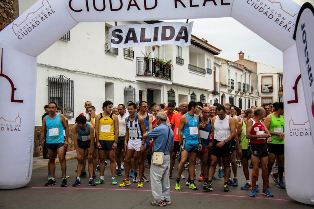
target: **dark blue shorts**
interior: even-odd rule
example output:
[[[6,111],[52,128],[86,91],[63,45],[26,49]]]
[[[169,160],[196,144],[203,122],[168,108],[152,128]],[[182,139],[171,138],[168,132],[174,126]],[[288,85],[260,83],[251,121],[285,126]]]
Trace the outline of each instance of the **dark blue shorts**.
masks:
[[[82,141],[78,140],[77,143],[78,141],[78,147],[84,150],[88,149],[89,147],[90,149],[90,145],[91,141],[90,140],[86,141]]]
[[[50,144],[46,143],[46,145],[47,149],[55,151],[64,146],[64,143],[56,143]]]
[[[191,152],[198,153],[199,151],[199,144],[197,143],[185,142],[184,145],[184,150],[188,151],[186,152]]]
[[[112,145],[113,147],[114,141],[99,140],[99,142],[101,146],[101,148],[97,148],[100,150],[109,151],[113,150]]]

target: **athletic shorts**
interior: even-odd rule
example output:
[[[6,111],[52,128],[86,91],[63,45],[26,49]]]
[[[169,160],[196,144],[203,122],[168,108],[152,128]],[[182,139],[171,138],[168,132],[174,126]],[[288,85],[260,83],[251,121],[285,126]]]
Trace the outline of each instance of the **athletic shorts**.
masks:
[[[84,150],[91,148],[90,147],[91,140],[90,142],[90,140],[86,141],[82,141],[78,140],[77,143],[78,141],[78,147]]]
[[[122,137],[118,137],[117,150],[122,150],[120,151],[124,150],[125,137],[123,135]]]
[[[284,155],[284,144],[268,144],[268,152],[276,155]]]
[[[213,144],[211,151],[211,155],[212,154],[217,157],[222,157],[229,156],[231,152],[230,151],[230,142],[224,144],[224,146],[220,148],[216,146],[220,142],[216,140],[215,141],[214,139]]]
[[[100,150],[109,151],[113,150],[112,147],[114,143],[114,141],[99,140],[99,142],[101,146],[101,148],[97,148]]]
[[[236,150],[237,142],[234,138],[232,141],[231,139],[230,146],[230,153],[234,152]]]
[[[180,152],[181,147],[180,146],[180,142],[178,141],[174,141],[173,148],[173,152],[178,153],[176,152]]]
[[[251,151],[248,149],[242,149],[242,159],[244,159],[249,160],[251,157]]]
[[[141,151],[142,140],[140,139],[134,139],[136,140],[129,139],[128,144],[128,149],[130,150],[134,150],[138,152]]]
[[[64,143],[57,143],[49,144],[51,143],[46,143],[47,150],[48,149],[55,151],[64,146]]]
[[[201,152],[204,153],[208,153],[209,151],[210,140],[206,139],[201,139],[202,148]]]
[[[257,157],[264,157],[268,156],[267,144],[266,143],[264,144],[251,144],[250,146],[250,150],[252,154],[253,155]]]
[[[188,142],[185,141],[184,144],[184,150],[185,150],[190,153],[191,152],[198,153],[199,151],[199,145],[197,141],[197,143],[193,142],[194,143]]]

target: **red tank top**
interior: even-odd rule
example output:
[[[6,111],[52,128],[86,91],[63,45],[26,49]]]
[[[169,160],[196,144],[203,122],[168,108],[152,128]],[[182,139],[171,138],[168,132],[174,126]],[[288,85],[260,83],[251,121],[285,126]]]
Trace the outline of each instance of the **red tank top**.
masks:
[[[260,122],[255,122],[252,127],[250,134],[255,136],[258,135],[264,135],[265,133],[265,129],[266,131],[264,124]],[[265,144],[267,143],[266,139],[267,138],[263,139],[253,138],[255,139],[250,139],[250,144]]]

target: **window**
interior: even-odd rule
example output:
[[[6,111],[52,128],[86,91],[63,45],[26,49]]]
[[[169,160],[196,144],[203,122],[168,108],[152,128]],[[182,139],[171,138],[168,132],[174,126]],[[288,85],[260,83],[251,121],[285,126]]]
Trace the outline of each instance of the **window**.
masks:
[[[105,85],[105,99],[106,101],[110,101],[114,103],[114,83],[110,82],[106,82]]]
[[[106,24],[105,27],[105,53],[109,55],[116,56],[118,56],[118,48],[111,48],[109,44],[109,30],[111,26],[112,25]]]
[[[124,54],[124,58],[129,60],[133,60],[134,58],[134,52],[132,48],[124,48],[124,52],[123,50]]]
[[[134,88],[131,86],[127,87],[125,87],[124,90],[124,104],[126,104],[130,101],[135,102],[135,88]]]
[[[205,103],[206,103],[206,96],[203,94],[201,94],[200,97],[200,102]]]
[[[229,103],[232,105],[234,105],[234,97],[229,97]]]
[[[168,103],[173,102],[175,102],[175,91],[172,89],[171,89],[167,92],[168,96]]]
[[[273,91],[273,76],[262,76],[261,79],[261,92],[264,93],[272,93]]]
[[[55,102],[62,111],[63,114],[68,118],[73,118],[74,116],[74,81],[62,75],[55,77],[48,77],[48,102],[52,102],[51,101]]]
[[[177,57],[182,58],[182,47],[178,46],[177,47]]]
[[[239,98],[239,104],[238,106],[241,110],[243,105],[242,102],[242,98]]]
[[[193,92],[190,97],[191,99],[191,101],[196,102],[196,94]]]
[[[219,102],[217,98],[215,98],[214,103],[214,104],[218,104]]]
[[[208,69],[212,69],[212,63],[210,59],[207,59],[207,67]]]
[[[60,40],[65,42],[69,42],[71,39],[71,35],[69,30],[68,32],[61,37]]]

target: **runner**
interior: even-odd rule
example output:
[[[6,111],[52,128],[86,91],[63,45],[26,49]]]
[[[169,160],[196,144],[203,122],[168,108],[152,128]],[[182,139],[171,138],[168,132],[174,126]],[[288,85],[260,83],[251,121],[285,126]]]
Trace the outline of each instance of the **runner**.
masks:
[[[125,144],[126,126],[126,120],[127,116],[125,106],[124,104],[119,104],[118,107],[119,116],[118,114],[119,126],[119,134],[117,147],[116,152],[117,171],[117,176],[122,176],[122,159],[124,155],[125,149],[124,150]]]
[[[173,171],[173,169],[175,165],[175,160],[178,153],[180,153],[180,146],[179,131],[179,127],[180,121],[183,115],[186,114],[188,108],[188,104],[185,102],[181,104],[180,103],[179,110],[180,108],[180,112],[176,114],[172,117],[171,126],[172,124],[172,129],[174,133],[174,144],[173,149],[171,155],[170,173],[170,177],[172,177]]]
[[[51,186],[56,184],[55,173],[55,160],[57,156],[58,156],[61,167],[62,175],[62,180],[61,187],[67,187],[66,168],[66,161],[65,157],[68,144],[68,140],[69,132],[68,125],[65,117],[57,112],[57,104],[54,102],[50,102],[48,105],[48,115],[44,117],[42,121],[41,138],[41,145],[43,145],[45,138],[45,132],[47,133],[46,138],[46,145],[48,150],[49,160],[49,167],[50,171],[49,172],[51,176],[48,176],[48,181],[44,186]],[[64,136],[64,130],[66,134]]]
[[[228,183],[230,171],[230,163],[231,159],[230,148],[230,143],[234,138],[236,134],[236,126],[235,122],[231,117],[226,114],[225,107],[219,104],[216,108],[217,113],[216,117],[212,119],[213,129],[213,133],[214,133],[213,137],[214,139],[212,148],[211,153],[211,162],[209,170],[209,175],[207,185],[203,188],[205,192],[213,191],[212,182],[213,178],[219,158],[222,158],[224,170],[224,193],[229,191]]]
[[[127,149],[126,148],[125,165],[125,178],[119,185],[119,187],[123,187],[131,185],[131,180],[130,182],[129,177],[131,166],[131,159],[134,157],[135,164],[139,164],[140,166],[142,162],[143,162],[141,153],[145,148],[145,139],[143,136],[146,132],[145,123],[144,125],[144,120],[136,114],[136,104],[134,103],[129,103],[128,105],[128,109],[129,115],[126,119],[126,131],[125,138]],[[137,187],[140,188],[144,187],[144,185],[143,181],[139,180],[137,183]],[[139,179],[142,179],[143,175],[143,170],[139,168]]]
[[[191,101],[188,106],[188,112],[182,116],[179,126],[179,137],[182,150],[181,155],[181,159],[179,164],[175,189],[177,190],[181,190],[180,179],[181,181],[181,175],[184,169],[184,165],[189,157],[189,174],[190,180],[189,185],[189,189],[198,190],[194,182],[195,175],[195,171],[196,157],[198,152],[201,147],[201,144],[199,140],[199,130],[198,132],[199,118],[195,114],[197,110],[197,105],[195,102]],[[184,141],[182,140],[184,135]]]
[[[73,128],[73,136],[72,134],[75,149],[76,149],[78,165],[77,168],[77,176],[73,186],[78,186],[81,184],[80,177],[81,172],[83,168],[83,162],[86,161],[85,156],[87,155],[88,162],[89,180],[89,185],[92,186],[96,186],[95,182],[93,178],[93,164],[94,142],[95,135],[94,131],[94,127],[88,122],[87,121],[86,117],[82,115],[79,115],[76,119],[76,123]]]
[[[273,197],[273,195],[269,188],[268,167],[268,159],[267,142],[267,138],[271,136],[268,130],[265,125],[261,122],[264,118],[266,116],[266,112],[264,108],[258,107],[254,112],[254,116],[251,121],[248,121],[246,130],[247,136],[250,140],[250,146],[252,155],[251,158],[253,166],[252,176],[251,181],[252,179],[252,189],[248,196],[252,197],[256,197],[258,192],[258,188],[257,188],[256,184],[258,180],[259,172],[259,164],[261,161],[262,167],[263,190],[263,194],[268,197]]]
[[[111,101],[105,101],[103,104],[103,112],[96,116],[96,137],[99,156],[100,172],[100,177],[96,184],[104,184],[105,159],[106,158],[110,160],[110,166],[112,178],[111,183],[114,185],[118,184],[115,178],[116,171],[115,150],[117,147],[118,138],[119,130],[119,122],[117,116],[112,114],[113,104]]]
[[[285,185],[283,180],[284,166],[284,115],[283,117],[284,111],[284,106],[282,102],[277,102],[279,103],[274,103],[273,106],[274,112],[268,116],[267,116],[265,120],[265,124],[267,128],[270,132],[271,134],[271,138],[268,143],[269,159],[268,170],[268,174],[270,175],[272,171],[273,166],[276,159],[278,166],[278,172],[279,182],[276,182],[278,187],[282,189],[285,189]]]
[[[249,174],[249,166],[248,162],[251,157],[251,154],[249,148],[249,141],[247,137],[246,136],[246,129],[247,125],[245,124],[249,123],[254,115],[254,113],[252,109],[249,109],[245,111],[245,117],[242,122],[242,128],[240,137],[241,155],[243,172],[246,180],[246,182],[241,188],[241,190],[248,190],[252,187],[251,186]]]
[[[208,107],[204,107],[202,111],[202,116],[200,120],[199,129],[200,137],[202,145],[202,149],[200,154],[201,164],[201,175],[199,179],[200,182],[205,182],[203,186],[204,187],[208,186],[206,184],[208,181],[208,174],[209,166],[208,168],[209,161],[210,151],[212,144],[210,140],[210,139],[212,132],[212,128],[210,114],[210,108]]]
[[[142,118],[144,121],[146,132],[152,131],[152,123],[153,117],[148,112],[148,105],[146,101],[142,101],[139,105],[140,106],[139,109],[138,116]],[[142,155],[141,160],[139,165],[139,169],[143,175],[143,178],[138,180],[142,183],[145,181],[146,182],[148,182],[148,180],[145,176],[144,174],[145,170],[144,161],[146,158],[149,166],[150,166],[151,162],[151,157],[152,151],[151,153],[151,148],[147,142],[145,144],[145,148],[142,152],[141,150]],[[136,177],[135,178],[136,180]]]

